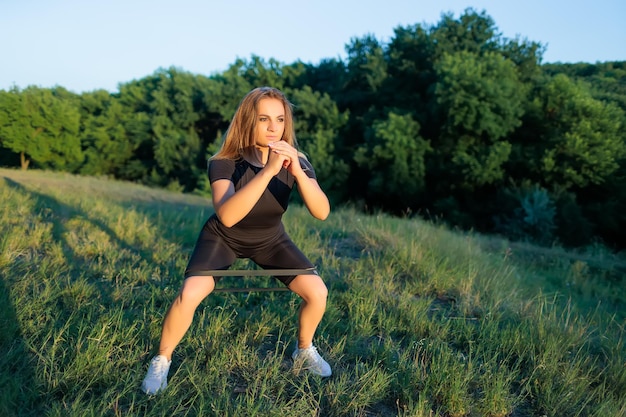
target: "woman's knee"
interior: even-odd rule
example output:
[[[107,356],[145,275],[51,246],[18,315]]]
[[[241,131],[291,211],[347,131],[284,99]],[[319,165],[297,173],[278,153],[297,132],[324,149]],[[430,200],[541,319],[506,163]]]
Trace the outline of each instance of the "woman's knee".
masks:
[[[325,304],[328,294],[328,290],[321,277],[314,275],[301,275],[295,278],[290,287],[290,288],[306,301],[309,302],[324,302]]]
[[[199,276],[193,276],[186,278],[176,300],[181,304],[188,305],[197,305],[213,291],[215,287],[215,282],[213,277]]]
[[[317,293],[317,297],[326,301],[326,300],[328,296],[328,291],[327,287],[323,281],[318,276],[319,280],[319,283],[317,288],[316,289]]]

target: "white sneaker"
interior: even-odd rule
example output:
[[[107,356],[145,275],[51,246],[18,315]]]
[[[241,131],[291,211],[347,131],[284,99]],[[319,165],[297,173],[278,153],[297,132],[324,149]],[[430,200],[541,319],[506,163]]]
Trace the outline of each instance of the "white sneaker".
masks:
[[[297,346],[292,355],[294,362],[301,364],[302,368],[322,377],[328,377],[332,375],[331,367],[319,354],[316,347],[312,345],[310,348],[300,349]]]
[[[166,357],[162,355],[159,355],[154,357],[151,361],[147,374],[142,383],[141,388],[147,395],[156,394],[160,391],[164,390],[167,386],[167,377],[171,363],[171,359],[169,362]]]

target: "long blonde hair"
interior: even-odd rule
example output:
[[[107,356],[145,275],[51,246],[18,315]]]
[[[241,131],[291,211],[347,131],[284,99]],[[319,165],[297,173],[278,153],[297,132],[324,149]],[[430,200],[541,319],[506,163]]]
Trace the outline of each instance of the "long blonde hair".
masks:
[[[256,159],[254,152],[256,127],[258,116],[258,103],[263,99],[267,98],[280,100],[284,108],[284,131],[282,139],[297,149],[297,144],[293,121],[293,106],[281,91],[272,87],[259,87],[250,91],[241,101],[225,134],[223,142],[219,151],[209,159],[229,159],[236,160],[241,158],[252,159]]]

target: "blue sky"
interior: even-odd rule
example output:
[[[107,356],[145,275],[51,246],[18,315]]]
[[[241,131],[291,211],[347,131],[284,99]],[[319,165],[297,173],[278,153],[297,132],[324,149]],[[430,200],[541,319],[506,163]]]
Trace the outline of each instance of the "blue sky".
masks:
[[[173,66],[192,73],[208,75],[225,71],[238,58],[248,59],[254,54],[266,60],[273,58],[285,64],[300,60],[314,64],[325,58],[345,58],[345,45],[353,38],[371,34],[385,43],[392,37],[394,27],[418,24],[437,24],[443,12],[452,12],[456,18],[468,7],[483,11],[493,18],[502,35],[509,39],[518,36],[547,45],[543,62],[600,62],[626,59],[626,0],[525,0],[430,0],[327,0],[282,2],[235,0],[102,0],[1,0],[0,5],[0,89],[33,85],[48,87],[59,85],[78,93],[98,89],[117,91],[118,84],[145,77],[158,69]]]

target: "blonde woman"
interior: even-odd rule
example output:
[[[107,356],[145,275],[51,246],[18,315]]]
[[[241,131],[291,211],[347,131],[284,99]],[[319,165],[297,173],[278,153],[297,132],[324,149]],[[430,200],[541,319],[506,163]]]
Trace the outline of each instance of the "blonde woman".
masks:
[[[214,289],[218,278],[199,274],[202,271],[226,269],[238,258],[249,258],[264,269],[313,269],[313,264],[296,246],[285,232],[282,222],[282,216],[286,210],[292,188],[297,184],[298,191],[311,216],[321,220],[326,219],[330,211],[329,200],[317,181],[313,167],[298,150],[293,124],[292,105],[281,91],[270,87],[261,87],[250,91],[242,100],[225,135],[221,149],[209,161],[208,170],[215,212],[203,226],[185,272],[185,277],[181,290],[171,305],[164,319],[158,354],[151,361],[141,389],[148,394],[154,394],[166,388],[172,353],[190,327],[196,308]],[[313,373],[326,378],[332,374],[329,364],[319,355],[312,339],[325,311],[328,288],[317,274],[276,277],[286,286],[302,298],[298,318],[297,345],[291,357]]]

